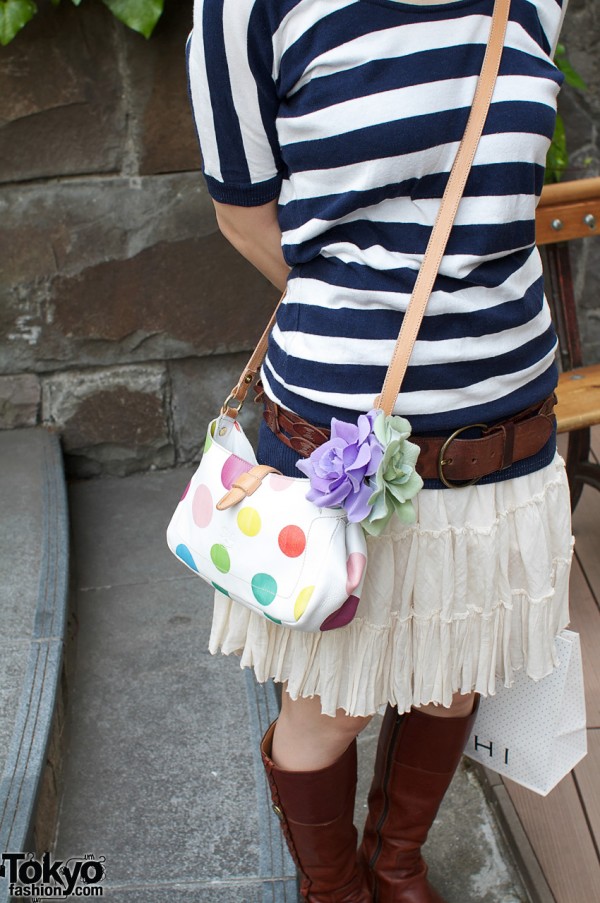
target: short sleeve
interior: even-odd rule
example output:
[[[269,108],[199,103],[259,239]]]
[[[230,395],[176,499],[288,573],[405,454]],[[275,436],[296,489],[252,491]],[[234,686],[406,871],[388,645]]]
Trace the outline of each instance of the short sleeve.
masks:
[[[193,30],[187,44],[187,62],[190,97],[203,159],[203,171],[210,194],[216,201],[243,206],[253,206],[266,203],[279,196],[283,170],[276,130],[276,122],[279,100],[273,74],[273,43],[268,23],[262,13],[263,0],[195,0]]]
[[[535,0],[538,13],[538,17],[548,45],[546,49],[550,57],[554,57],[568,3],[568,0]]]

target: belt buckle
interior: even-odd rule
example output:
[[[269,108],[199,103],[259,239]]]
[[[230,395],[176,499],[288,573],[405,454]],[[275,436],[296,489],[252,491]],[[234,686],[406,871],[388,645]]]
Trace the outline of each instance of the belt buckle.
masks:
[[[477,477],[469,481],[456,482],[448,479],[444,474],[443,467],[451,461],[445,460],[444,456],[448,448],[455,439],[462,433],[470,429],[476,428],[480,428],[484,430],[488,429],[487,425],[482,423],[477,423],[462,427],[454,431],[443,444],[438,455],[438,472],[439,478],[444,485],[449,488],[461,488],[475,485],[482,477]]]

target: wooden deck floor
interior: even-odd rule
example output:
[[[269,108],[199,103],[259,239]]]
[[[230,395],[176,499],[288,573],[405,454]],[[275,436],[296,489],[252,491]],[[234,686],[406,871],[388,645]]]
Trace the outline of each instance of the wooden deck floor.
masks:
[[[580,632],[585,675],[589,754],[564,781],[544,799],[506,780],[505,787],[544,879],[545,888],[537,899],[567,903],[600,903],[600,492],[588,486],[584,490],[573,519],[576,551],[571,580],[571,629]],[[596,428],[593,438],[594,454],[600,460],[600,428]]]

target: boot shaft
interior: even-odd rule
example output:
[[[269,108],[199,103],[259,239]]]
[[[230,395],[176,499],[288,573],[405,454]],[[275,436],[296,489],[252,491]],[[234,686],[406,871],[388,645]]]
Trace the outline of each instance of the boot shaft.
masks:
[[[294,772],[279,768],[271,759],[272,738],[275,726],[271,725],[262,741],[261,753],[273,801],[273,808],[279,818],[284,835],[292,856],[302,876],[301,895],[313,903],[371,903],[371,898],[358,872],[356,851],[357,845],[357,833],[353,820],[357,775],[356,741],[353,741],[341,757],[326,768],[309,772]]]
[[[458,765],[476,716],[477,704],[469,716],[458,718],[432,716],[415,710],[402,715],[389,705],[384,718],[376,758],[374,776],[369,795],[369,809],[358,859],[367,876],[375,903],[443,903],[442,899],[427,881],[427,867],[421,856],[421,849]]]

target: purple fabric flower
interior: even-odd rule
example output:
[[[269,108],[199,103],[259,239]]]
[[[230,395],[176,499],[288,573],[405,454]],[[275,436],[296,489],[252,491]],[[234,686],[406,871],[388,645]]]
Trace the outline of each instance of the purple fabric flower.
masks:
[[[297,467],[309,478],[311,487],[306,496],[308,500],[320,507],[344,507],[350,522],[360,522],[366,518],[370,510],[369,500],[374,490],[365,483],[366,479],[376,473],[383,456],[383,448],[373,431],[375,419],[381,412],[373,411],[359,416],[357,424],[332,419],[330,440],[319,447],[308,458],[297,463]]]

